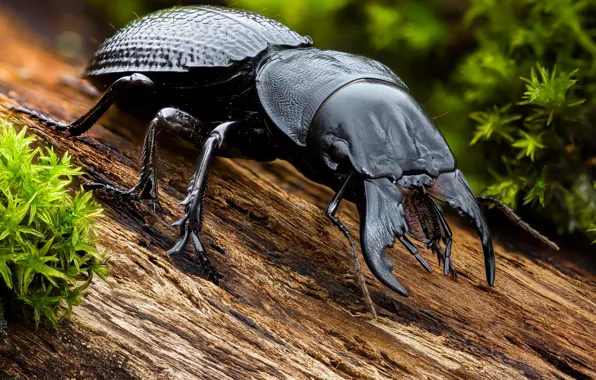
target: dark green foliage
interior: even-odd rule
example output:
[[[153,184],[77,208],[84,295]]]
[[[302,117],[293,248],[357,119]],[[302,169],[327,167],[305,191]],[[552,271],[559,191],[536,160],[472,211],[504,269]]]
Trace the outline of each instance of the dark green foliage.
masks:
[[[555,224],[560,232],[579,230],[586,231],[596,220],[596,193],[591,185],[594,179],[596,129],[593,124],[596,119],[596,43],[594,39],[596,3],[586,1],[554,0],[496,1],[478,0],[473,2],[466,14],[466,19],[479,47],[466,57],[459,66],[457,80],[463,86],[465,98],[473,108],[485,110],[471,113],[471,118],[477,123],[472,143],[482,148],[484,165],[492,170],[493,180],[485,192],[516,208],[521,202]]]
[[[13,126],[0,122],[0,294],[5,304],[29,314],[31,312],[37,326],[42,316],[55,326],[61,318],[70,316],[73,306],[79,305],[95,274],[104,280],[108,271],[103,262],[104,254],[100,254],[95,246],[95,239],[89,235],[94,221],[101,213],[101,208],[92,199],[92,193],[81,190],[73,197],[68,189],[72,178],[81,174],[81,169],[71,166],[68,154],[59,159],[52,149],[31,148],[34,137],[26,137],[24,128],[18,135]]]
[[[0,343],[6,336],[7,322],[5,318],[5,314],[3,301],[1,297],[0,299]]]

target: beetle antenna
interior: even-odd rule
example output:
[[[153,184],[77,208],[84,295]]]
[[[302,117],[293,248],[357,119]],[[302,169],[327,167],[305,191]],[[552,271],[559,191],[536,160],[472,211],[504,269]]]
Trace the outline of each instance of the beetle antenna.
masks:
[[[522,220],[512,209],[507,206],[502,202],[490,197],[481,196],[476,198],[478,201],[485,204],[492,204],[496,206],[506,217],[514,223],[519,226],[531,235],[546,245],[555,250],[559,250],[558,245],[553,242],[533,228],[527,223]]]
[[[435,120],[446,115],[450,113],[450,111],[448,111],[444,112],[444,113],[434,117],[431,119]]]

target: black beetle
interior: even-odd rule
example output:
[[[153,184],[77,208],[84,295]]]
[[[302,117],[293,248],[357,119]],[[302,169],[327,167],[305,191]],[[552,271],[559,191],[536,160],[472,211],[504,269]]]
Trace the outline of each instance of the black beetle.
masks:
[[[216,282],[220,277],[212,267],[199,238],[208,173],[214,155],[264,161],[280,158],[290,162],[307,177],[336,191],[325,213],[350,241],[362,290],[370,303],[352,240],[348,231],[335,215],[342,198],[357,204],[361,220],[361,245],[364,257],[371,271],[383,283],[405,297],[409,293],[392,275],[392,264],[383,252],[397,238],[429,272],[431,268],[420,256],[408,235],[432,248],[444,264],[444,274],[455,273],[451,261],[451,232],[435,199],[445,202],[472,220],[482,241],[488,284],[492,286],[495,278],[495,259],[489,231],[477,201],[442,135],[410,94],[406,86],[389,68],[374,60],[350,54],[313,48],[311,39],[300,35],[277,22],[251,12],[207,6],[173,8],[154,13],[133,22],[102,44],[84,75],[98,87],[110,86],[96,106],[72,124],[63,124],[33,111],[18,107],[13,108],[73,136],[85,133],[115,101],[139,89],[171,106],[160,110],[150,124],[144,143],[140,181],[128,191],[97,183],[89,184],[135,199],[157,199],[156,152],[155,135],[161,128],[202,148],[188,194],[182,204],[186,206],[185,215],[174,225],[180,227],[180,238],[169,254],[182,253],[190,237],[207,277]]]

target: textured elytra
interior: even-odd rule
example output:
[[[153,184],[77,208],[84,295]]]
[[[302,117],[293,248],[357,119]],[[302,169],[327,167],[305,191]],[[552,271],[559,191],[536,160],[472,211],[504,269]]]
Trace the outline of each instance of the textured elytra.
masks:
[[[270,46],[284,46],[291,47],[308,46],[312,44],[311,38],[302,36],[278,22],[247,11],[216,7],[199,6],[174,8],[156,12],[134,21],[103,43],[98,50],[84,75],[91,76],[124,72],[185,72],[198,67],[224,67],[247,58],[255,57]]]

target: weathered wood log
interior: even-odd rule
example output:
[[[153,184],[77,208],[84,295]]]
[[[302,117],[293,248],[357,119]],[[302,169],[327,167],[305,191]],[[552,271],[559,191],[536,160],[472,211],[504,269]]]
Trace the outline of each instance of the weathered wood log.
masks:
[[[324,215],[321,208],[331,196],[326,189],[306,182],[286,163],[259,164],[218,159],[211,177],[203,238],[223,278],[221,288],[197,277],[191,259],[169,259],[164,252],[174,244],[178,232],[169,225],[183,212],[176,204],[184,198],[197,150],[181,145],[174,150],[159,150],[160,194],[164,211],[156,214],[146,202],[124,203],[99,191],[95,194],[107,212],[97,228],[101,244],[110,251],[111,286],[95,281],[90,296],[59,329],[34,328],[31,324],[13,321],[0,348],[0,378],[350,378],[596,378],[596,284],[593,272],[575,268],[572,263],[549,261],[543,247],[531,247],[535,255],[529,257],[520,252],[518,243],[503,235],[496,237],[497,277],[495,288],[486,287],[479,240],[465,228],[454,225],[453,258],[461,276],[456,280],[441,275],[439,269],[428,275],[401,246],[389,251],[399,277],[411,291],[411,298],[402,298],[379,284],[367,270],[365,275],[380,317],[371,321],[354,280],[353,267],[347,242]],[[4,110],[9,104],[36,108],[59,119],[71,121],[91,106],[95,99],[60,83],[63,76],[77,77],[81,70],[64,62],[6,15],[0,15],[0,118],[28,126],[42,143],[72,154],[74,163],[83,167],[89,180],[107,181],[130,188],[136,181],[143,130],[128,115],[114,112],[82,138],[71,139]],[[357,237],[358,223],[354,207],[344,207],[340,217]]]

